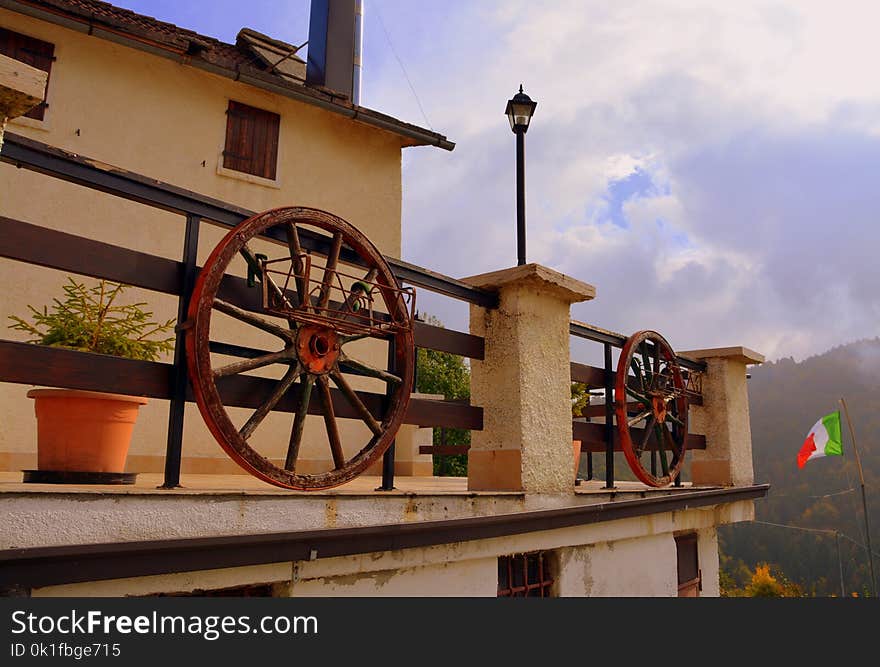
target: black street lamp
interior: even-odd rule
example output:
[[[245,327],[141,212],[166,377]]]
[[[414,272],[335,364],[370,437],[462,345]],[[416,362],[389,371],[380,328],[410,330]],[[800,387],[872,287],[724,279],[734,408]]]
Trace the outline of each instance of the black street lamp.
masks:
[[[518,265],[524,265],[526,261],[525,218],[525,159],[524,136],[528,129],[533,114],[537,105],[524,91],[520,84],[519,92],[507,102],[506,113],[509,119],[512,131],[516,134],[517,150],[517,243]]]

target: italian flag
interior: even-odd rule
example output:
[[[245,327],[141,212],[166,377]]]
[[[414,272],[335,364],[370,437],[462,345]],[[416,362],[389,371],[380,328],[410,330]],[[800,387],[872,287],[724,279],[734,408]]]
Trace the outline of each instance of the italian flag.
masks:
[[[803,468],[807,461],[830,455],[843,455],[842,448],[840,417],[840,412],[835,412],[821,418],[812,428],[798,454],[797,460],[799,468]]]

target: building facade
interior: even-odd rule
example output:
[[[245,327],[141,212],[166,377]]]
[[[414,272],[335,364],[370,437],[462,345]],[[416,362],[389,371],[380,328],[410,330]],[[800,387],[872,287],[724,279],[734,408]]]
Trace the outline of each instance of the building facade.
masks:
[[[349,99],[325,88],[305,85],[305,64],[294,47],[243,28],[235,44],[229,44],[95,0],[3,1],[0,5],[0,53],[49,71],[45,102],[25,116],[10,120],[7,131],[257,212],[283,206],[305,206],[330,211],[360,228],[384,255],[401,256],[401,150],[407,146],[431,145],[450,150],[454,145],[440,135],[352,104]],[[180,261],[184,227],[176,217],[4,164],[0,181],[0,215]],[[0,261],[0,281],[17,286],[0,303],[0,321],[8,324],[10,315],[26,316],[29,304],[39,308],[61,295],[64,273]],[[168,411],[156,402],[143,407],[130,453],[129,470],[146,472],[162,470]],[[205,428],[194,406],[188,407],[184,472],[238,472]],[[23,418],[10,421],[0,434],[0,470],[34,468],[35,420]],[[412,454],[414,429],[406,427],[401,436],[400,472],[430,474],[430,458]],[[13,415],[33,414],[33,404],[19,385],[1,384],[0,401]],[[147,301],[160,322],[176,316],[175,299],[133,291],[130,298]],[[202,263],[227,230],[203,226],[197,260]],[[304,453],[316,469],[328,462],[323,447]],[[17,332],[6,330],[3,338],[22,338]]]

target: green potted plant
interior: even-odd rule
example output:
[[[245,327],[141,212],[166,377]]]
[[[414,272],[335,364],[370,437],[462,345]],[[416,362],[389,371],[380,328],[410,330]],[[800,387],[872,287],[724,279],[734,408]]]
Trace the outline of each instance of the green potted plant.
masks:
[[[590,404],[590,393],[587,385],[579,382],[571,382],[571,407],[573,419],[582,417],[582,410]],[[582,444],[581,440],[572,440],[573,450],[575,484],[579,484],[578,478],[578,474],[582,452],[581,448]]]
[[[32,322],[13,315],[11,327],[32,336],[28,342],[89,352],[150,361],[173,349],[173,319],[163,323],[153,322],[153,313],[144,309],[145,303],[120,304],[125,285],[102,280],[92,288],[69,277],[62,298],[53,300],[52,306],[40,310],[29,305]],[[33,389],[26,395],[34,399],[38,433],[38,467],[39,471],[106,473],[122,473],[139,407],[147,403],[147,398],[67,389]]]

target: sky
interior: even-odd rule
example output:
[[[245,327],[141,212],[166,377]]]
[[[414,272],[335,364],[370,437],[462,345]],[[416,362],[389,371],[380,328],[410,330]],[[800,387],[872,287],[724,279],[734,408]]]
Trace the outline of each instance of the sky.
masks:
[[[880,40],[876,40],[880,3],[838,1],[554,0],[407,2],[403,0],[365,0],[363,105],[442,133],[458,144],[452,153],[428,146],[403,150],[403,259],[458,278],[516,265],[515,142],[503,109],[519,85],[539,104],[526,138],[527,258],[596,286],[596,300],[573,306],[572,317],[626,334],[649,327],[662,333],[677,350],[744,345],[775,359],[788,356],[799,360],[847,342],[880,335],[880,96]],[[244,25],[297,45],[307,41],[309,1],[258,0],[115,0],[120,5],[230,42]],[[451,328],[467,330],[467,306],[423,292],[419,294],[420,310],[434,313]]]

